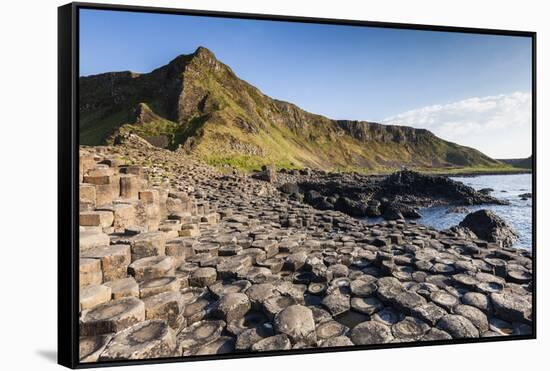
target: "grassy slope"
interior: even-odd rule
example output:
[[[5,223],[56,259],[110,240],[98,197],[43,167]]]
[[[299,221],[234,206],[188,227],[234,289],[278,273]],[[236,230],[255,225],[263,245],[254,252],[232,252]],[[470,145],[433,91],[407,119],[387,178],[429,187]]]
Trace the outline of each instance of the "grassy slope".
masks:
[[[362,141],[349,135],[332,120],[306,112],[291,104],[271,99],[252,86],[241,80],[226,66],[212,59],[206,54],[192,60],[184,72],[183,94],[187,108],[181,108],[177,119],[168,119],[166,97],[139,96],[139,89],[128,88],[130,98],[116,109],[95,110],[81,118],[81,144],[101,144],[115,132],[133,132],[145,138],[163,136],[168,138],[169,148],[176,148],[178,144],[187,143],[185,148],[214,166],[228,165],[246,170],[259,169],[262,165],[270,164],[280,168],[294,168],[311,167],[329,170],[385,173],[392,171],[404,164],[411,168],[429,171],[453,172],[462,169],[498,171],[509,167],[486,157],[478,151],[447,142],[433,136],[421,137],[417,141],[404,143],[373,141]],[[140,103],[146,103],[152,114],[147,123],[134,123],[131,112]],[[139,84],[142,78],[152,80],[152,76],[142,75],[128,83]]]

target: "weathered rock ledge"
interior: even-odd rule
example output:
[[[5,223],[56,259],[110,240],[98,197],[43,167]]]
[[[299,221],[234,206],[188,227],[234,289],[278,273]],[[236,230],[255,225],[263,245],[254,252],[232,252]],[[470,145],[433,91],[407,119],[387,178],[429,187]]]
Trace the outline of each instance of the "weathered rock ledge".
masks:
[[[276,174],[271,170],[266,169],[256,178],[276,184],[282,192],[289,195],[294,199],[301,200],[314,207],[321,210],[336,210],[355,217],[376,217],[381,216],[387,220],[395,220],[403,218],[415,219],[421,217],[416,208],[438,205],[463,205],[506,204],[507,202],[494,197],[486,193],[477,191],[473,188],[444,176],[427,175],[407,170],[400,171],[387,176],[373,176],[354,173],[328,173],[310,170],[306,171],[283,171]]]
[[[370,226],[339,211],[316,209],[279,191],[273,184],[238,173],[223,174],[180,153],[136,145],[81,148],[80,223],[80,356],[83,363],[100,360],[195,356],[244,351],[260,351],[497,336],[523,335],[532,333],[532,259],[529,251],[501,248],[497,244],[452,231],[439,231],[399,219]],[[408,183],[402,179],[398,189]]]

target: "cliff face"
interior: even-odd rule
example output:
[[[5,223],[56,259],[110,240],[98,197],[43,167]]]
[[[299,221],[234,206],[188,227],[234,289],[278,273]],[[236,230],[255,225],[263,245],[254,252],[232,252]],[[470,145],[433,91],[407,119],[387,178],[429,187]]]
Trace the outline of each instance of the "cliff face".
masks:
[[[416,143],[421,139],[432,140],[437,139],[436,135],[425,129],[416,129],[411,127],[390,125],[386,125],[364,121],[338,120],[337,122],[339,126],[354,138],[364,142],[374,141],[384,143],[397,143],[401,144]]]
[[[526,158],[516,159],[504,159],[498,160],[502,162],[510,165],[517,168],[528,169],[532,169],[533,165],[533,161],[532,156],[530,156]]]
[[[137,134],[155,145],[174,149],[181,148],[215,165],[230,165],[246,169],[257,168],[266,163],[284,167],[310,167],[331,170],[352,170],[363,169],[390,170],[403,165],[414,167],[493,166],[501,164],[475,150],[442,140],[427,130],[407,127],[386,125],[362,121],[333,120],[303,110],[293,104],[273,99],[260,92],[257,88],[238,78],[230,68],[216,59],[213,52],[201,47],[192,54],[179,56],[166,65],[146,74],[118,72],[80,78],[80,139],[82,144],[95,145],[121,140],[130,133]]]

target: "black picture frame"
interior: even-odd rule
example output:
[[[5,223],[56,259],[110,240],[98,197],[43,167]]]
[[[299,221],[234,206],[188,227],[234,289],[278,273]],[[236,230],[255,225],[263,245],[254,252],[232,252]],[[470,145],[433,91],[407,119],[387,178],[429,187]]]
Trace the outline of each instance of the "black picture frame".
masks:
[[[537,212],[536,201],[537,197],[536,132],[537,111],[536,32],[417,24],[377,22],[369,21],[242,13],[106,4],[86,3],[77,2],[58,7],[58,319],[58,363],[69,368],[82,368],[211,360],[234,358],[259,357],[363,350],[457,344],[474,344],[488,342],[536,339],[537,328],[536,291],[537,260],[536,217]],[[113,361],[93,363],[79,363],[78,329],[79,287],[78,209],[79,135],[78,117],[79,39],[79,13],[80,9],[87,9],[187,15],[245,19],[361,26],[400,29],[423,30],[494,35],[521,36],[530,38],[532,42],[532,152],[533,242],[532,250],[533,266],[533,313],[532,317],[533,331],[531,335],[519,335],[511,337],[499,337],[399,343],[331,348],[320,348],[254,353],[239,353],[171,358]]]

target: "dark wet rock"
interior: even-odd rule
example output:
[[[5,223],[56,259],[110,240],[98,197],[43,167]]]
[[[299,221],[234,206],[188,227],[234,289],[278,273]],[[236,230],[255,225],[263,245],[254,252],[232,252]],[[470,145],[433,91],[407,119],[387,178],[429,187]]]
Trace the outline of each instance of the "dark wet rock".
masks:
[[[493,212],[489,210],[482,209],[467,215],[463,221],[459,225],[462,227],[467,228],[474,232],[478,238],[491,242],[496,242],[505,247],[511,246],[518,238],[517,234],[509,227],[505,221]]]
[[[447,314],[437,322],[437,327],[442,330],[450,334],[454,338],[470,338],[479,337],[479,332],[477,328],[473,325],[471,321],[464,317],[459,315],[451,314]]]
[[[406,218],[411,219],[416,219],[421,218],[422,215],[415,209],[413,207],[400,203],[395,202],[384,205],[384,209],[383,216],[385,220],[397,220]]]
[[[351,331],[351,338],[352,342],[356,345],[367,345],[388,343],[393,340],[392,332],[390,327],[379,322],[373,321],[369,321],[358,324]]]
[[[478,192],[484,194],[484,195],[488,195],[492,192],[494,192],[494,189],[492,188],[481,188],[483,189],[479,189]]]
[[[461,214],[465,214],[469,213],[469,209],[463,206],[453,206],[455,207],[451,207],[446,210],[446,214],[456,213]]]
[[[351,216],[358,217],[363,217],[367,216],[367,206],[360,201],[355,201],[347,197],[339,197],[334,205],[334,209],[342,212]]]
[[[517,196],[523,199],[527,199],[532,198],[532,193],[523,193],[521,194],[520,194]]]
[[[422,174],[412,171],[405,170],[391,174],[381,182],[381,189],[377,194],[377,199],[384,195],[389,198],[395,197],[395,195],[408,195],[409,197],[426,198],[433,200],[438,200],[466,205],[482,204],[487,203],[502,204],[503,202],[491,196],[485,195],[462,183],[443,176],[429,175]]]
[[[286,194],[292,195],[293,194],[300,194],[300,190],[299,186],[295,183],[287,182],[278,187],[280,191]]]
[[[384,210],[383,215],[382,215],[385,220],[399,220],[404,219],[404,215],[401,212],[399,208],[394,205],[388,205]]]
[[[519,323],[515,322],[517,323],[513,323],[514,333],[514,335],[531,335],[533,334],[533,330],[532,326],[529,325],[524,323]]]
[[[317,295],[319,296],[324,294],[327,289],[327,287],[326,283],[318,282],[313,282],[308,284],[308,292],[313,295]]]

